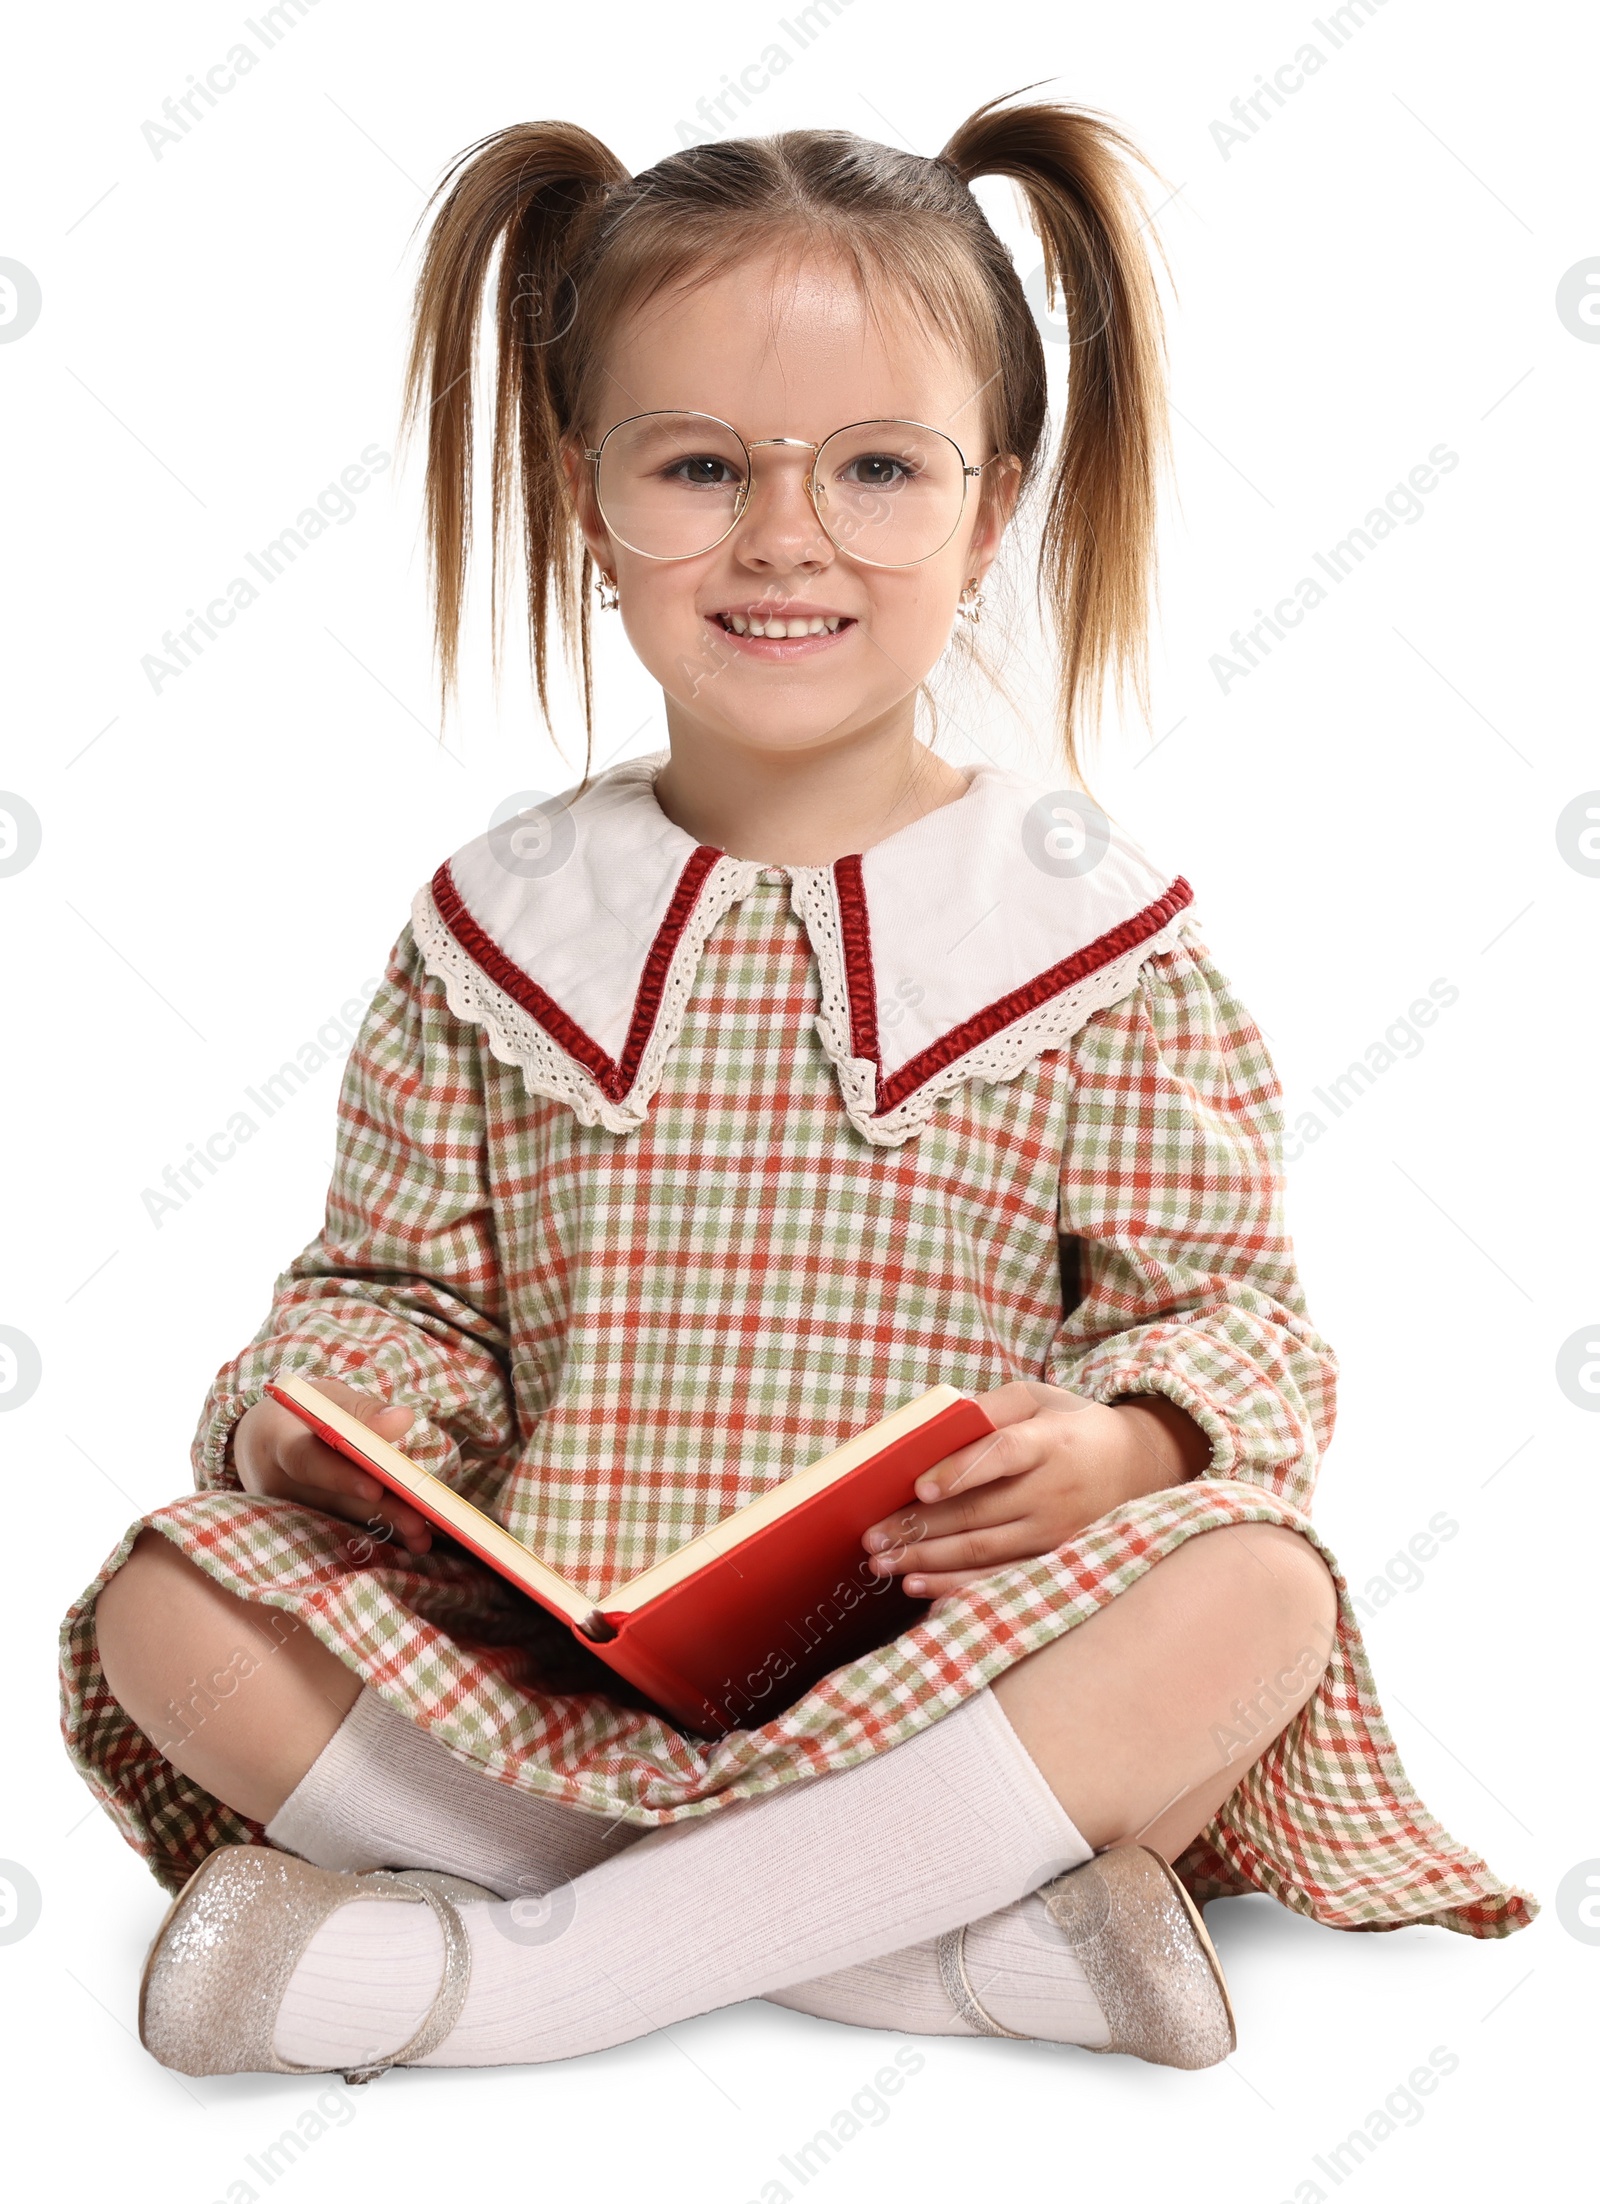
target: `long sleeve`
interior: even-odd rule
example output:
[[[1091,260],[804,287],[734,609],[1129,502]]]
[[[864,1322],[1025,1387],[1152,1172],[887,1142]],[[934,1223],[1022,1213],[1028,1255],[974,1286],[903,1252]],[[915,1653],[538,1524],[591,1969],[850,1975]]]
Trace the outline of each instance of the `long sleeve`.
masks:
[[[397,944],[346,1067],[339,1103],[336,1156],[323,1230],[277,1281],[269,1314],[249,1347],[219,1372],[206,1402],[192,1455],[199,1488],[239,1490],[228,1450],[233,1427],[281,1366],[310,1377],[334,1377],[417,1410],[406,1450],[439,1476],[502,1452],[516,1435],[506,1377],[508,1350],[504,1294],[484,1167],[484,1110],[476,1037],[450,1014],[441,985],[427,976],[408,929]]]
[[[1209,1476],[1260,1482],[1297,1508],[1307,1507],[1334,1419],[1336,1361],[1308,1317],[1283,1214],[1280,1091],[1262,1037],[1197,939],[1149,961],[1136,991],[1089,1022],[1069,1046],[1074,1085],[1072,1129],[1061,1180],[1061,1231],[1079,1240],[1081,1299],[1058,1334],[1051,1363],[1054,1380],[1101,1401],[1139,1392],[1162,1392],[1187,1412],[1213,1442]]]

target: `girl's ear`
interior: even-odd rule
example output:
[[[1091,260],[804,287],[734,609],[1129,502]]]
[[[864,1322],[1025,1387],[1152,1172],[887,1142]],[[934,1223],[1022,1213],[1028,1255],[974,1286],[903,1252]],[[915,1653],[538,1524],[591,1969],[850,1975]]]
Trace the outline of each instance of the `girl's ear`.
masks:
[[[571,439],[561,442],[560,458],[569,498],[590,557],[610,579],[615,580],[615,560],[610,537],[601,517],[595,496],[593,463],[586,458],[580,442]]]
[[[997,457],[985,471],[978,517],[969,546],[968,565],[973,578],[981,582],[998,555],[1005,531],[1014,515],[1022,483],[1021,461],[1016,455],[1005,454]]]

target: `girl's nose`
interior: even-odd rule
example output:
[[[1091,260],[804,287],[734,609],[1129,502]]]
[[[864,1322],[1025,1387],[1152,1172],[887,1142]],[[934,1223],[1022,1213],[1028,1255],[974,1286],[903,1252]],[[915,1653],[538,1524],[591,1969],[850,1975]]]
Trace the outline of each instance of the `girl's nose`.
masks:
[[[741,561],[761,570],[785,571],[820,568],[832,562],[836,549],[821,526],[806,486],[814,455],[808,448],[761,452],[753,456],[751,484],[745,509],[731,541]]]

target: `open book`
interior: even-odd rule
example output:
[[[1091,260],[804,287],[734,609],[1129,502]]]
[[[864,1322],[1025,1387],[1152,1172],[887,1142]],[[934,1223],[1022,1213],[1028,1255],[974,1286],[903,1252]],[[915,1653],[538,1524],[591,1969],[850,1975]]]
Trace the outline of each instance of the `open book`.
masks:
[[[906,1595],[898,1578],[876,1575],[860,1542],[867,1528],[913,1500],[916,1479],[956,1450],[993,1431],[981,1406],[951,1387],[941,1385],[759,1496],[645,1571],[594,1601],[573,1587],[505,1528],[296,1374],[281,1371],[266,1392],[529,1597],[566,1622],[589,1648],[684,1728],[708,1736],[759,1725],[781,1711],[821,1676],[909,1627],[926,1608]]]

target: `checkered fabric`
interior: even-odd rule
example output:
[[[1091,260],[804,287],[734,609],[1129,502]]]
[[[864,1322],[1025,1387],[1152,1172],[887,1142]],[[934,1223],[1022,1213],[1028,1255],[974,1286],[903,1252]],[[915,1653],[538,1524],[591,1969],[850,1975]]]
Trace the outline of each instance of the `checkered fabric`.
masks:
[[[285,1272],[257,1340],[218,1375],[195,1444],[198,1493],[145,1518],[214,1578],[248,1599],[292,1612],[395,1707],[498,1780],[643,1825],[704,1813],[891,1748],[1116,1597],[1187,1537],[1245,1520],[1288,1524],[1324,1549],[1304,1514],[1333,1416],[1333,1357],[1308,1320],[1280,1212],[1277,1086],[1260,1037],[1195,937],[1150,959],[1135,991],[1007,1083],[963,1086],[905,1146],[872,1146],[851,1127],[817,1033],[815,965],[784,888],[759,884],[719,922],[707,945],[681,1036],[645,1126],[619,1137],[537,1097],[461,1022],[403,934],[344,1076],[337,1164],[323,1232]],[[906,1635],[832,1673],[788,1709],[712,1743],[677,1733],[543,1613],[453,1549],[410,1560],[315,1512],[242,1493],[227,1454],[232,1426],[281,1364],[362,1385],[419,1411],[407,1447],[594,1597],[939,1380],[977,1392],[1018,1377],[1047,1378],[1098,1399],[1159,1390],[1188,1410],[1214,1445],[1205,1477],[1119,1508],[1063,1548],[935,1603]],[[1535,1908],[1441,1829],[1411,1791],[1386,1730],[1343,1586],[1338,1645],[1320,1689],[1181,1863],[1198,1895],[1259,1888],[1326,1923],[1378,1930],[1420,1920],[1490,1936],[1522,1926]],[[95,1652],[94,1599],[143,1526],[135,1524],[63,1625],[64,1730],[83,1775],[161,1880],[174,1888],[211,1847],[259,1833],[168,1765],[111,1699]],[[1057,1220],[1085,1252],[1084,1300],[1062,1320]]]

